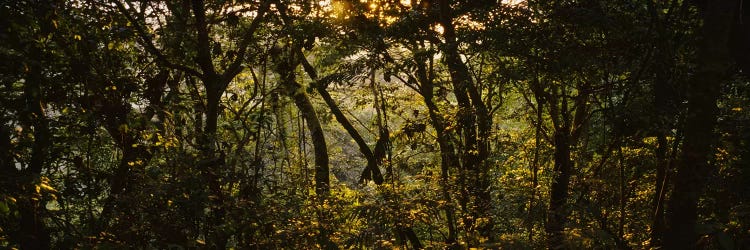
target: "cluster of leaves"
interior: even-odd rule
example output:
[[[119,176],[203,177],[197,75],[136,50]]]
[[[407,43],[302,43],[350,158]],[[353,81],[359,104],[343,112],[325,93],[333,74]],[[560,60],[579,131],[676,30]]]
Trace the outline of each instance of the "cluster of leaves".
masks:
[[[705,49],[706,6],[685,1],[562,1],[330,0],[184,1],[78,0],[70,1],[17,1],[0,4],[0,151],[0,247],[33,249],[62,248],[255,248],[259,249],[528,248],[657,248],[669,240],[671,214],[681,208],[664,205],[682,195],[679,179],[689,163],[681,162],[696,130],[688,122],[699,113],[692,105],[703,97],[694,91],[697,76],[726,66],[724,79],[704,78],[720,88],[716,101],[716,126],[704,129],[714,134],[701,181],[707,188],[689,194],[698,204],[694,247],[740,249],[750,245],[750,168],[750,89],[741,58],[708,67],[700,52]],[[746,55],[744,25],[732,23],[731,47],[720,49]]]

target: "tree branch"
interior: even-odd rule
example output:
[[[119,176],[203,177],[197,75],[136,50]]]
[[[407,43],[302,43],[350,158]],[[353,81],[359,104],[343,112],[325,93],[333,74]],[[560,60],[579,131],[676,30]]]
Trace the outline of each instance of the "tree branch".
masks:
[[[203,72],[205,78],[213,78],[217,76],[211,57],[211,43],[210,45],[211,40],[208,33],[208,29],[205,15],[204,2],[201,0],[192,0],[191,5],[195,18],[195,26],[198,34],[197,41],[198,45],[197,52],[197,62]]]
[[[248,46],[252,41],[254,37],[253,35],[260,25],[261,21],[264,17],[270,6],[270,1],[263,1],[257,10],[257,14],[245,32],[242,39],[239,44],[239,50],[237,55],[233,62],[229,66],[222,76],[224,84],[228,84],[232,78],[238,74],[242,71],[242,63],[247,52]]]
[[[148,34],[136,19],[131,15],[126,7],[119,1],[115,1],[115,4],[122,15],[123,14],[126,18],[126,19],[132,23],[141,41],[141,45],[144,46],[147,51],[156,57],[157,61],[165,67],[181,71],[194,76],[201,78],[203,78],[203,74],[194,69],[184,65],[174,63],[168,60],[164,54],[155,46],[151,38],[150,34]]]

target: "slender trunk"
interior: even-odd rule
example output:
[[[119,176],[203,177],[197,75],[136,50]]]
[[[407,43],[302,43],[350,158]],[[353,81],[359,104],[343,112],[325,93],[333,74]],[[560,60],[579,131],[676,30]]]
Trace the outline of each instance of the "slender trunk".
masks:
[[[320,204],[324,204],[330,194],[329,177],[329,161],[327,147],[323,131],[312,104],[298,83],[291,81],[285,84],[302,116],[307,124],[313,145],[314,154],[315,172],[314,176],[315,182],[315,192],[318,197]],[[328,228],[330,217],[328,211],[322,211],[319,215],[320,224],[319,243],[322,246],[331,247],[332,243],[329,238],[330,233]]]
[[[205,113],[206,117],[205,122],[205,126],[203,132],[203,136],[202,149],[206,154],[210,155],[214,153],[216,140],[216,135],[218,123],[220,101],[223,90],[216,89],[216,85],[220,83],[215,83],[215,79],[205,80],[212,83],[205,83],[206,87],[206,108]]]
[[[384,180],[379,168],[380,161],[370,149],[361,136],[351,124],[338,107],[338,106],[327,91],[327,90],[320,86],[316,88],[336,118],[358,145],[361,153],[364,155],[368,163],[360,178],[361,183],[372,179],[376,185],[381,185]],[[399,230],[402,236],[410,241],[414,249],[421,249],[423,247],[416,234],[412,228],[408,227],[401,227]],[[379,140],[376,149],[380,145],[382,140]]]
[[[701,32],[702,36],[697,53],[698,57],[696,72],[688,83],[688,106],[685,129],[685,137],[675,179],[672,193],[667,212],[667,230],[664,241],[667,249],[695,249],[699,236],[695,229],[698,217],[698,202],[711,171],[711,167],[708,162],[712,151],[711,146],[714,137],[713,130],[717,117],[717,109],[716,102],[719,96],[722,83],[727,79],[730,63],[727,48],[730,24],[734,16],[736,1],[724,0],[707,2],[702,14],[704,23]]]
[[[50,249],[50,236],[47,230],[41,214],[44,207],[38,200],[23,199],[18,201],[18,207],[20,218],[20,245],[21,249]]]
[[[131,170],[138,167],[134,164],[145,164],[151,159],[151,154],[144,147],[137,145],[138,140],[137,135],[140,130],[137,128],[130,128],[133,130],[127,131],[121,129],[121,125],[126,124],[126,116],[130,113],[126,109],[116,114],[109,113],[109,115],[117,116],[108,121],[105,121],[105,128],[109,134],[113,139],[118,147],[122,152],[122,156],[114,173],[110,178],[110,195],[114,196],[118,196],[127,192],[130,184],[133,183],[136,177]],[[131,131],[139,131],[137,132],[129,132]]]
[[[408,240],[411,244],[413,249],[423,249],[424,247],[421,243],[417,235],[411,227],[400,227],[399,230],[402,237]]]
[[[41,50],[36,47],[32,47],[30,56],[33,60],[27,65],[29,69],[25,78],[24,91],[26,102],[27,113],[24,119],[33,129],[34,140],[32,145],[31,158],[27,167],[23,172],[22,185],[27,185],[26,190],[34,190],[32,181],[40,176],[47,163],[51,135],[47,118],[43,109],[45,104],[42,95],[42,86]],[[43,212],[45,208],[44,204],[39,202],[31,193],[23,197],[19,197],[20,231],[20,245],[22,249],[48,249],[50,246],[50,236],[42,217]]]
[[[206,182],[210,194],[209,199],[211,210],[207,225],[207,245],[219,248],[224,248],[228,242],[230,236],[220,227],[224,222],[224,218],[226,213],[225,202],[225,196],[221,186],[221,176],[222,168],[225,164],[223,152],[219,152],[217,145],[217,135],[218,119],[220,112],[219,108],[222,94],[224,90],[221,86],[223,85],[217,75],[212,78],[206,78],[202,79],[206,90],[206,96],[205,125],[200,143],[201,159],[197,165],[201,174]]]
[[[319,205],[324,205],[330,194],[329,169],[329,162],[327,146],[322,127],[313,106],[301,85],[296,81],[294,71],[296,67],[300,64],[302,55],[298,53],[299,48],[290,48],[291,55],[287,58],[280,58],[276,69],[281,76],[281,83],[285,90],[288,96],[292,98],[306,123],[312,140],[313,145],[315,168],[315,191]],[[330,216],[330,212],[323,209],[318,213],[319,225],[318,243],[325,248],[336,248],[335,244],[329,238],[330,232],[329,228]]]
[[[382,185],[384,181],[383,175],[381,173],[379,167],[382,161],[382,155],[371,150],[362,137],[343,113],[328,92],[325,86],[318,83],[315,87],[318,92],[324,100],[326,104],[334,115],[336,119],[344,128],[347,132],[356,142],[361,152],[365,157],[368,163],[361,175],[359,182],[363,183],[372,179],[376,185]],[[423,248],[422,244],[414,231],[411,227],[400,227],[399,232],[402,236],[410,241],[414,249],[419,249]],[[304,57],[299,50],[302,65],[304,69],[312,79],[318,81],[318,76],[316,71],[313,67]],[[376,144],[375,149],[382,148],[386,138],[381,133],[381,137]]]
[[[360,151],[367,161],[367,165],[360,177],[360,183],[372,180],[378,185],[382,184],[384,180],[379,168],[378,162],[372,151],[359,133],[349,121],[332,98],[326,89],[322,86],[317,86],[316,88],[335,117],[336,119],[344,128],[357,144]]]
[[[218,117],[220,113],[219,107],[222,95],[228,83],[223,76],[218,74],[213,63],[211,52],[212,40],[210,36],[210,31],[206,15],[205,4],[203,0],[191,0],[190,6],[194,15],[196,33],[197,53],[195,59],[202,72],[201,79],[206,92],[205,127],[199,143],[202,158],[198,165],[201,174],[207,183],[210,195],[211,214],[207,224],[207,245],[219,248],[225,248],[229,237],[220,227],[224,220],[225,211],[223,194],[220,181],[220,171],[224,161],[223,156],[218,155],[216,144],[216,135],[218,123]]]
[[[444,210],[445,210],[446,218],[448,229],[448,237],[445,239],[447,244],[452,247],[457,243],[457,233],[455,219],[455,213],[449,188],[449,183],[450,169],[458,169],[460,165],[452,143],[450,141],[450,137],[446,131],[444,126],[439,116],[439,112],[436,105],[425,97],[425,102],[427,105],[431,123],[436,130],[438,143],[440,149],[441,163],[441,176],[440,183],[442,196],[446,203]]]
[[[421,84],[421,94],[429,113],[430,121],[437,134],[437,139],[440,151],[441,163],[441,178],[440,183],[442,196],[446,203],[445,210],[448,232],[448,236],[445,242],[452,249],[458,249],[457,238],[457,232],[455,220],[455,213],[450,192],[449,183],[450,169],[460,170],[460,163],[454,147],[451,141],[450,134],[446,129],[440,114],[440,110],[434,102],[434,85],[427,75],[427,68],[425,64],[419,60],[415,60],[417,64],[417,75],[418,79],[413,79]]]
[[[654,108],[656,111],[656,126],[655,130],[657,141],[657,146],[655,150],[656,164],[656,179],[654,184],[655,190],[653,198],[653,210],[652,225],[650,235],[650,245],[654,247],[661,246],[663,241],[662,237],[665,230],[664,213],[665,206],[664,201],[667,191],[667,184],[670,158],[668,154],[670,145],[667,139],[668,132],[674,125],[671,118],[675,112],[673,106],[674,98],[671,98],[670,90],[669,86],[670,82],[664,72],[673,65],[670,63],[662,66],[656,76],[656,79],[653,85],[654,93]],[[668,58],[666,55],[659,58]]]
[[[329,161],[327,147],[323,131],[312,104],[302,88],[297,82],[292,79],[286,79],[284,84],[290,94],[306,123],[313,143],[315,160],[315,193],[321,197],[327,197],[330,191],[329,184]]]
[[[531,168],[532,175],[531,188],[531,192],[529,201],[529,205],[527,218],[528,228],[527,226],[528,236],[528,241],[533,243],[533,234],[534,220],[533,211],[535,202],[535,198],[538,184],[538,177],[539,161],[540,153],[542,122],[542,113],[543,105],[541,99],[538,95],[536,98],[537,105],[536,110],[535,138],[535,143],[534,156]]]
[[[552,86],[550,93],[543,93],[541,89],[537,90],[537,96],[546,98],[554,128],[554,157],[553,178],[550,190],[550,201],[547,213],[547,222],[545,226],[545,232],[547,236],[548,249],[563,249],[568,248],[564,232],[568,214],[568,192],[570,179],[573,171],[574,163],[571,158],[571,147],[577,145],[578,139],[586,128],[588,113],[587,99],[589,95],[587,82],[580,82],[577,86],[579,92],[573,102],[573,108],[569,110],[569,95],[564,84],[558,87]]]
[[[548,239],[548,249],[562,249],[566,248],[566,242],[564,233],[564,229],[567,219],[567,208],[568,190],[569,182],[571,175],[572,164],[570,152],[570,137],[568,129],[556,129],[554,137],[555,150],[554,155],[554,165],[553,172],[554,176],[550,190],[550,202],[547,217],[547,223],[545,229]]]
[[[662,236],[665,230],[664,217],[664,200],[666,191],[668,163],[667,154],[667,149],[669,146],[665,135],[661,131],[657,135],[657,141],[658,143],[656,151],[657,164],[656,169],[655,191],[653,200],[654,212],[652,222],[652,229],[650,233],[651,240],[650,242],[651,246],[660,246],[662,243]]]
[[[295,104],[301,112],[303,117],[307,123],[312,138],[315,155],[315,162],[316,166],[315,170],[316,190],[316,194],[324,198],[328,196],[329,192],[329,161],[327,147],[322,128],[316,114],[313,106],[301,85],[295,79],[294,70],[300,63],[312,79],[317,79],[317,74],[301,52],[301,48],[291,48],[291,53],[290,58],[284,58],[285,61],[280,63],[277,69],[281,75],[283,84],[289,96],[293,98]],[[325,96],[326,103],[339,113],[336,118],[348,121],[343,115],[325,90],[322,86],[317,86],[318,91]],[[356,130],[349,124],[352,133],[356,133]]]
[[[461,159],[463,168],[467,170],[469,176],[467,187],[474,201],[470,212],[472,219],[467,219],[467,228],[472,228],[476,219],[482,219],[486,221],[476,227],[480,235],[494,241],[492,230],[494,226],[491,213],[492,209],[492,203],[490,191],[490,182],[488,174],[488,166],[486,160],[489,155],[489,134],[491,126],[491,119],[488,111],[466,65],[462,60],[458,48],[458,44],[449,1],[441,0],[439,4],[440,14],[440,22],[444,28],[445,43],[442,50],[445,54],[445,62],[448,67],[455,95],[461,109],[459,110],[460,126],[464,143],[464,147]]]
[[[622,243],[624,232],[626,217],[626,210],[625,212],[627,201],[626,189],[625,172],[625,165],[623,162],[623,158],[622,147],[619,147],[618,151],[619,157],[618,165],[619,165],[618,177],[619,181],[619,212],[618,237],[618,243]]]
[[[367,144],[359,133],[349,121],[332,98],[324,85],[317,82],[315,88],[324,100],[326,104],[334,115],[336,119],[344,128],[357,144],[360,151],[366,159],[368,163],[361,176],[359,181],[362,183],[369,180],[373,180],[378,185],[382,184],[384,180],[379,168],[379,160]],[[317,72],[304,56],[301,51],[297,51],[300,57],[301,63],[305,71],[313,80],[317,81],[318,77]]]
[[[9,124],[5,121],[0,121],[0,139],[0,173],[2,176],[2,178],[7,178],[13,175],[16,171],[15,165],[13,157],[13,153],[11,141],[11,130],[4,124]]]
[[[382,97],[382,93],[376,84],[375,70],[372,70],[370,76],[370,86],[373,96],[373,107],[376,113],[376,124],[378,128],[379,137],[373,151],[373,155],[376,160],[377,164],[381,165],[385,162],[387,156],[389,156],[390,142],[390,134],[387,126],[387,122],[385,104]],[[391,185],[394,183],[394,175],[392,167],[389,160],[385,166],[386,170],[386,178],[390,178]]]
[[[656,164],[656,179],[654,183],[653,206],[653,213],[650,237],[650,244],[653,248],[662,246],[664,233],[666,229],[665,220],[665,199],[668,189],[670,166],[674,159],[675,150],[670,153],[670,145],[667,138],[670,132],[675,126],[674,116],[676,115],[676,100],[673,87],[674,83],[671,78],[670,74],[675,66],[673,49],[675,46],[677,35],[668,33],[666,24],[669,20],[669,15],[660,21],[659,9],[654,2],[649,2],[649,7],[652,21],[656,23],[657,32],[667,34],[661,42],[657,43],[656,48],[655,79],[652,85],[654,96],[653,105],[656,123],[655,130],[657,141],[657,146],[655,150]],[[679,140],[676,137],[674,141],[676,145]],[[676,5],[678,1],[673,1],[672,6]]]

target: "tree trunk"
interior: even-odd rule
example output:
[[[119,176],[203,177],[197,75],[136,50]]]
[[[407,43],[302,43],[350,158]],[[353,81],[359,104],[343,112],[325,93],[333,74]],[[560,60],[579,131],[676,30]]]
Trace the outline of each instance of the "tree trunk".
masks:
[[[21,249],[50,249],[50,236],[42,217],[41,215],[40,215],[45,206],[37,200],[33,200],[24,198],[18,200],[18,208],[21,219],[20,220],[20,245]]]
[[[358,145],[360,151],[367,160],[367,165],[363,171],[359,180],[361,183],[369,180],[373,180],[378,185],[382,184],[384,180],[379,168],[379,160],[372,151],[359,133],[349,121],[340,109],[328,92],[325,85],[317,82],[315,87],[337,120]],[[297,51],[304,69],[311,78],[316,81],[318,80],[317,72],[304,56],[301,51]]]
[[[310,101],[298,83],[293,81],[285,83],[286,86],[297,107],[300,111],[306,123],[309,130],[314,150],[315,173],[314,177],[315,181],[315,192],[318,197],[320,204],[323,204],[330,194],[329,173],[329,161],[327,147],[323,131],[314,109]],[[328,211],[322,211],[319,215],[320,224],[319,245],[329,247],[333,244],[328,237],[330,233],[327,228],[329,223],[329,215]]]
[[[564,229],[567,219],[566,205],[568,197],[568,188],[571,175],[572,164],[570,152],[570,135],[567,129],[559,129],[555,131],[554,140],[555,147],[554,156],[553,178],[552,185],[550,189],[550,202],[547,217],[547,223],[545,227],[549,249],[563,249],[567,248],[564,232]]]
[[[450,134],[446,129],[443,121],[439,114],[441,113],[434,101],[434,85],[427,75],[427,68],[424,62],[416,59],[417,67],[417,79],[412,79],[421,84],[420,94],[421,94],[428,110],[431,124],[436,131],[441,160],[441,176],[440,183],[442,196],[446,203],[444,210],[445,211],[448,230],[448,235],[445,242],[450,249],[457,249],[457,233],[455,219],[455,212],[452,203],[452,199],[450,194],[449,179],[451,169],[458,170],[460,167],[460,163],[454,147],[451,141]]]
[[[295,79],[294,69],[304,60],[302,55],[297,48],[291,48],[289,58],[283,58],[277,67],[277,70],[281,76],[281,82],[288,96],[292,98],[295,104],[300,111],[302,116],[307,124],[314,148],[315,164],[315,188],[316,194],[322,198],[326,198],[330,194],[329,179],[329,162],[327,146],[321,125],[313,106],[303,88]]]
[[[541,139],[542,127],[542,118],[543,100],[537,93],[536,98],[536,112],[535,135],[535,146],[533,160],[531,167],[532,180],[531,181],[531,191],[529,201],[529,207],[527,213],[527,221],[528,241],[531,242],[533,241],[534,218],[533,214],[535,205],[535,198],[537,190],[538,182],[538,176],[540,152]],[[533,87],[538,89],[538,86]]]
[[[296,67],[300,64],[302,55],[298,52],[300,48],[288,48],[289,56],[280,58],[277,64],[277,71],[281,77],[281,83],[288,96],[292,98],[306,123],[312,140],[313,145],[315,168],[315,191],[319,205],[323,205],[330,195],[329,168],[329,162],[327,146],[322,127],[313,106],[308,97],[303,87],[296,81],[294,72]],[[323,210],[318,213],[319,225],[318,244],[324,248],[336,248],[335,244],[329,238],[330,233],[328,228],[330,219],[330,212]]]
[[[667,56],[668,52],[656,52],[664,55],[658,56],[664,60],[669,60],[669,62],[660,64],[657,72],[656,79],[653,85],[654,94],[655,124],[655,132],[657,140],[657,146],[655,150],[656,164],[656,179],[654,183],[655,191],[653,198],[653,207],[652,228],[650,234],[650,242],[651,246],[661,246],[663,241],[662,237],[665,230],[664,217],[665,199],[668,188],[667,188],[670,163],[673,160],[669,153],[670,144],[667,139],[667,135],[674,126],[673,118],[675,113],[674,106],[674,98],[670,87],[671,83],[665,72],[668,72],[670,67],[674,67],[674,63],[671,62],[671,56]]]
[[[317,86],[316,88],[335,117],[336,119],[344,128],[357,144],[360,151],[367,161],[367,165],[363,171],[360,178],[360,183],[363,183],[367,181],[372,180],[378,185],[382,184],[384,180],[379,168],[378,160],[362,137],[346,117],[332,98],[324,86]]]
[[[667,212],[666,223],[668,227],[664,239],[666,249],[691,249],[696,247],[699,236],[695,229],[697,224],[698,214],[698,202],[704,187],[711,172],[711,167],[708,162],[712,151],[713,131],[717,117],[717,108],[716,103],[722,84],[728,76],[728,70],[731,65],[727,49],[728,38],[736,2],[728,0],[707,2],[701,13],[703,18],[702,37],[697,51],[698,59],[695,73],[688,83],[688,107],[684,132],[685,138],[673,185],[673,189]]]
[[[492,203],[490,192],[490,182],[488,174],[488,168],[486,160],[489,155],[489,134],[492,122],[488,111],[479,91],[473,81],[467,66],[461,59],[458,49],[458,43],[449,1],[441,0],[439,4],[440,14],[440,22],[444,28],[445,43],[442,50],[445,54],[445,62],[448,67],[456,99],[460,107],[459,112],[460,126],[464,142],[461,159],[463,168],[467,170],[469,176],[467,186],[474,202],[470,210],[473,219],[467,219],[467,228],[472,228],[476,219],[484,219],[483,225],[478,225],[477,229],[481,236],[494,240],[492,230],[494,226],[491,213]]]
[[[312,104],[302,88],[296,81],[287,79],[284,84],[298,109],[299,109],[308,127],[314,148],[315,164],[315,193],[321,197],[327,197],[330,191],[329,182],[329,161],[327,147],[323,131]]]
[[[547,103],[554,128],[553,142],[554,146],[554,156],[553,177],[550,189],[550,200],[547,215],[547,222],[545,226],[545,232],[547,236],[548,249],[563,249],[568,248],[564,232],[568,214],[568,194],[570,179],[573,172],[574,163],[571,157],[571,148],[577,144],[581,135],[586,131],[589,112],[588,107],[588,101],[591,87],[585,82],[579,82],[575,85],[579,93],[574,97],[570,97],[569,92],[565,86],[551,86],[550,92],[545,92],[540,89],[534,90],[538,100],[543,99]],[[569,108],[569,98],[573,98],[573,108]]]
[[[328,92],[325,86],[317,82],[315,87],[337,120],[345,129],[348,133],[356,142],[361,152],[365,157],[368,163],[361,176],[359,182],[363,183],[366,181],[373,180],[377,186],[383,184],[384,180],[379,168],[382,162],[382,157],[372,151],[359,133],[349,121],[340,109]],[[422,249],[423,247],[412,227],[400,227],[399,232],[402,236],[410,241],[414,249]],[[301,51],[298,51],[304,69],[312,79],[316,81],[319,79],[316,71],[313,67],[304,57]],[[376,150],[381,147],[385,141],[382,136],[375,145]]]
[[[660,246],[662,242],[662,236],[665,230],[664,219],[664,200],[666,191],[668,163],[667,154],[668,143],[666,137],[663,132],[658,132],[657,137],[657,141],[658,143],[656,151],[656,156],[657,160],[656,171],[655,191],[653,201],[653,211],[652,228],[650,234],[650,244],[653,246]]]
[[[0,125],[0,173],[2,176],[2,178],[9,178],[16,171],[13,157],[13,153],[11,141],[11,130],[4,124],[8,124],[4,119]]]
[[[18,206],[20,217],[20,245],[22,249],[50,249],[50,236],[42,217],[45,206],[38,199],[34,198],[35,194],[26,192],[22,190],[34,190],[35,180],[39,178],[47,163],[51,136],[47,117],[43,109],[45,104],[43,98],[42,87],[42,57],[40,48],[32,46],[30,56],[31,60],[28,65],[28,69],[24,85],[24,96],[26,103],[26,112],[23,112],[22,122],[33,130],[33,141],[30,161],[25,169],[21,171],[21,179],[16,181],[25,187],[21,188],[22,196],[18,198]]]
[[[425,98],[427,104],[431,122],[434,128],[436,129],[438,137],[438,145],[440,149],[441,165],[441,176],[440,183],[442,196],[446,203],[444,210],[445,210],[448,231],[448,235],[446,241],[450,248],[457,247],[457,232],[455,220],[455,213],[450,192],[449,182],[450,174],[450,169],[458,169],[460,166],[459,161],[452,143],[450,141],[450,137],[445,130],[444,126],[440,120],[439,113],[435,104]]]

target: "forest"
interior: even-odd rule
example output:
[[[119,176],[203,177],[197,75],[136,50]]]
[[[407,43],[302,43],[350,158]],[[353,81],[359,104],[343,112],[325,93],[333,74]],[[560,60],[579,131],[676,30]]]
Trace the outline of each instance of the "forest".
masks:
[[[0,0],[0,249],[750,249],[750,7],[739,0],[93,0]]]

